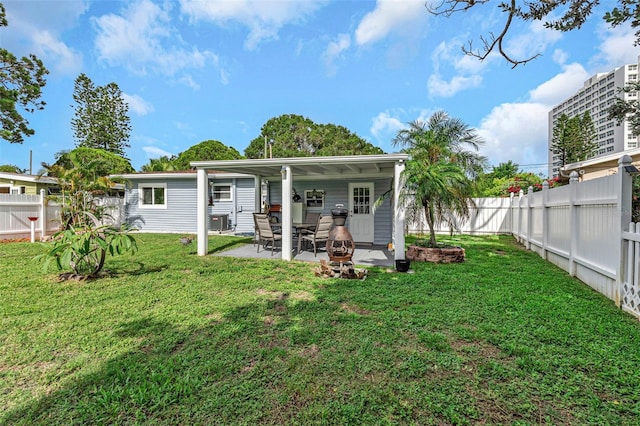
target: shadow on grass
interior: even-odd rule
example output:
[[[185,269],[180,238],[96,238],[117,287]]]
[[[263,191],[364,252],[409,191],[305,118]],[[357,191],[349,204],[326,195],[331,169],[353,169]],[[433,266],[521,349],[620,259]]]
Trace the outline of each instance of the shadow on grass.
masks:
[[[169,268],[169,264],[155,265],[151,266],[147,265],[143,262],[137,261],[133,261],[129,260],[127,263],[121,266],[117,266],[117,263],[113,262],[108,266],[110,266],[106,271],[109,275],[116,276],[130,275],[133,276],[140,276],[151,273],[157,273]]]

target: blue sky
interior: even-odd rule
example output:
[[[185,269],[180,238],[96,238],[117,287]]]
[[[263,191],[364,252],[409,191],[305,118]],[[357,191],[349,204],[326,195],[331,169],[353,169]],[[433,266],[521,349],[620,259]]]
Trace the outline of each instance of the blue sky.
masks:
[[[565,34],[543,28],[539,23],[514,25],[506,45],[509,52],[518,57],[541,53],[542,57],[515,69],[495,55],[482,62],[462,54],[460,47],[470,39],[479,46],[479,36],[499,31],[504,18],[492,2],[449,18],[428,14],[424,0],[297,0],[153,1],[3,0],[10,26],[0,29],[0,45],[18,55],[33,53],[43,60],[50,72],[43,98],[47,103],[45,110],[26,115],[36,134],[20,145],[0,140],[0,163],[29,168],[29,151],[33,152],[33,173],[39,172],[41,162],[53,162],[55,153],[76,147],[70,123],[73,116],[73,82],[83,72],[98,85],[117,82],[130,106],[132,130],[128,155],[137,170],[151,158],[178,153],[206,139],[216,139],[243,152],[268,119],[284,114],[299,114],[319,123],[342,125],[387,152],[396,151],[390,143],[397,131],[413,120],[424,119],[441,109],[475,127],[487,142],[481,151],[493,165],[512,159],[527,171],[547,172],[547,114],[550,108],[579,89],[588,77],[637,60],[640,48],[633,46],[634,34],[628,27],[611,30],[600,17],[615,3],[606,0],[580,31]]]

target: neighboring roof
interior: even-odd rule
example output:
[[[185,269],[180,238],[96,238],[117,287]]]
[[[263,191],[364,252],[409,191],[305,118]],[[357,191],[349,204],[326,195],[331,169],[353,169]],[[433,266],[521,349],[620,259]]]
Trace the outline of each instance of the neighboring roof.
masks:
[[[5,179],[17,181],[28,182],[40,183],[45,184],[57,184],[58,182],[57,178],[53,177],[34,175],[17,173],[9,172],[0,172],[0,179]]]
[[[594,158],[583,161],[567,164],[560,169],[566,172],[577,170],[590,168],[591,169],[603,169],[613,167],[617,167],[620,158],[625,155],[631,156],[634,162],[640,161],[640,148],[614,153]]]
[[[378,155],[342,156],[318,157],[304,157],[236,160],[212,161],[200,161],[190,162],[191,166],[200,169],[214,169],[220,171],[232,171],[238,173],[265,176],[279,176],[284,165],[290,167],[294,176],[324,177],[329,176],[354,176],[387,174],[392,175],[396,163],[405,161],[409,158],[409,154],[382,154]]]

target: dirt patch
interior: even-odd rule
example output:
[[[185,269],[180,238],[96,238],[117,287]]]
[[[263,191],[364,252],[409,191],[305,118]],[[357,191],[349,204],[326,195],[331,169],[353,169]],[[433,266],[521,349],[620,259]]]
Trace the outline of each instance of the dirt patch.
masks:
[[[305,358],[314,359],[318,357],[320,352],[318,347],[315,343],[310,346],[305,348],[300,352],[301,356]]]
[[[287,293],[282,292],[278,291],[271,291],[263,289],[258,289],[255,293],[261,296],[268,296],[273,299],[276,300],[286,300],[289,296],[289,294]]]
[[[344,312],[349,313],[360,315],[370,315],[371,311],[367,310],[356,305],[349,304],[345,303],[343,303],[340,308],[340,310]]]

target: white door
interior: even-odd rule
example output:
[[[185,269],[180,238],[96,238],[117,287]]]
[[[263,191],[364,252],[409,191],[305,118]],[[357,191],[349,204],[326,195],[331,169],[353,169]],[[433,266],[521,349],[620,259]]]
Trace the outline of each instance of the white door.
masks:
[[[373,243],[374,239],[374,217],[373,213],[374,195],[374,183],[349,183],[349,219],[348,228],[353,237],[356,242]]]

